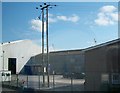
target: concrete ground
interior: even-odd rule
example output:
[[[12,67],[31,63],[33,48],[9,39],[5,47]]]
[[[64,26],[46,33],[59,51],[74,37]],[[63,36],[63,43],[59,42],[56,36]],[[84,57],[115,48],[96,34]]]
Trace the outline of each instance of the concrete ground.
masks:
[[[2,91],[7,91],[5,92],[9,91],[8,92],[16,91],[14,89],[6,88],[2,88]]]
[[[20,86],[19,85],[24,88],[31,88],[37,90],[41,89],[40,90],[55,91],[84,91],[84,84],[85,80],[83,79],[73,79],[73,81],[71,81],[71,79],[62,78],[64,77],[61,75],[56,75],[54,76],[54,80],[53,79],[53,75],[50,75],[50,86],[48,89],[47,84],[47,76],[45,76],[45,85],[43,88],[42,84],[43,86],[43,77],[41,76],[33,75],[35,76],[31,75],[33,76],[28,75],[30,76],[23,75],[19,75],[18,78],[18,84],[17,82],[17,78],[16,76],[12,76],[12,82],[10,82],[10,85],[16,86]],[[53,82],[53,80],[54,81],[54,85]],[[40,77],[40,82],[39,80]]]

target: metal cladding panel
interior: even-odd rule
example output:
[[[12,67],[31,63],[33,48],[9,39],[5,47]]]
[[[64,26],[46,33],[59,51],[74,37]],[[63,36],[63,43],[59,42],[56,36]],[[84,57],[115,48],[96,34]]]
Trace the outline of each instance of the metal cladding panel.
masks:
[[[2,52],[2,45],[0,43],[0,72],[2,69],[2,64],[3,66],[2,61],[3,57]]]
[[[11,42],[3,44],[3,50],[5,51],[4,54],[4,70],[8,70],[8,58],[16,58],[17,59],[16,64],[16,71],[18,74],[21,70],[31,57],[41,53],[41,51],[40,47],[33,43],[32,41],[28,40],[21,40],[19,41]]]
[[[50,72],[51,74],[53,70],[58,74],[69,73],[74,72],[79,73],[84,72],[84,56],[83,52],[74,50],[75,51],[69,51],[69,53],[65,51],[60,52],[62,51],[57,52],[53,53],[55,52],[50,53],[49,56]],[[37,64],[41,65],[42,63],[42,54],[32,57],[26,65],[35,65],[33,64],[39,65]],[[45,59],[45,61],[45,66],[47,63]],[[46,59],[46,56],[45,57]]]
[[[110,83],[111,81],[111,74],[115,73],[119,73],[120,67],[119,68],[120,60],[119,62],[120,58],[120,50],[119,52],[120,48],[120,41],[118,40],[117,40],[113,42],[107,43],[101,46],[100,46],[93,48],[87,49],[85,52],[85,70],[86,76],[85,80],[86,78],[86,83],[85,87],[87,91],[99,91],[101,90],[101,86],[103,83],[102,78],[103,80],[103,76],[105,76],[109,77],[107,81]],[[93,81],[94,77],[96,81]],[[96,87],[91,87],[94,85]]]

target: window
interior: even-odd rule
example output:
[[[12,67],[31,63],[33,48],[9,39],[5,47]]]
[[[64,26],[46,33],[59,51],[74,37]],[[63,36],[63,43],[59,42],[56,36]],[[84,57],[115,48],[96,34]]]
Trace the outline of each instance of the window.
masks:
[[[120,74],[118,73],[113,73],[112,76],[112,84],[120,84]]]
[[[101,79],[102,83],[108,83],[109,81],[109,75],[107,74],[102,74]]]

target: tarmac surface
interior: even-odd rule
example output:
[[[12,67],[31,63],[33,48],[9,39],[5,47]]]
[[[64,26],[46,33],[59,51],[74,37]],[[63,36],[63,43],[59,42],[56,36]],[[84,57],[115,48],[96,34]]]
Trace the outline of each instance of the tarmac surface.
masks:
[[[6,88],[2,88],[2,91],[16,91],[14,89]]]
[[[61,75],[54,75],[54,79],[52,74],[51,76],[50,74],[49,79],[50,77],[50,85],[48,88],[47,83],[48,85],[47,80],[47,76],[45,76],[45,85],[43,88],[43,77],[41,76],[33,75],[35,76],[31,75],[32,76],[28,75],[30,76],[23,75],[19,75],[18,78],[18,84],[17,81],[17,76],[12,76],[12,82],[8,83],[8,85],[17,87],[21,87],[22,89],[26,88],[30,88],[36,90],[52,91],[84,91],[84,84],[85,80],[83,79],[77,79],[63,78],[63,76]],[[14,90],[6,88],[3,88],[3,91],[14,91]]]

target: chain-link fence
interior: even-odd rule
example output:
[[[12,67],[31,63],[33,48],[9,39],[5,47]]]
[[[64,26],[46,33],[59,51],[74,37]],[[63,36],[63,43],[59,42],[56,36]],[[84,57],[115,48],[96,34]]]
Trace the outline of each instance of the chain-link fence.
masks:
[[[50,75],[49,76],[49,83],[48,82],[48,77],[46,74],[45,77],[45,83],[43,83],[43,75],[23,75],[19,74],[13,75],[11,77],[11,81],[4,81],[3,84],[8,86],[17,87],[15,88],[20,88],[24,89],[29,88],[36,90],[55,91],[83,91],[84,89],[84,81],[86,80],[82,79],[75,79],[73,76],[69,77],[65,77],[62,75],[57,75],[54,73]],[[49,85],[48,87],[48,83]]]

